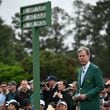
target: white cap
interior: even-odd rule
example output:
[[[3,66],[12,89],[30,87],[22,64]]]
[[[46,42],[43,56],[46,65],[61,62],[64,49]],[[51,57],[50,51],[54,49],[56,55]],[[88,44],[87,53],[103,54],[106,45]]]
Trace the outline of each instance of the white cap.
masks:
[[[7,101],[6,105],[8,106],[9,104],[13,102],[17,103],[18,102],[14,99],[9,100],[11,101]]]
[[[40,100],[40,105],[41,105],[45,106],[45,102],[42,100]]]
[[[73,84],[67,84],[71,87],[73,87]]]
[[[60,104],[67,106],[67,103],[63,101],[59,101],[57,104],[58,107]]]

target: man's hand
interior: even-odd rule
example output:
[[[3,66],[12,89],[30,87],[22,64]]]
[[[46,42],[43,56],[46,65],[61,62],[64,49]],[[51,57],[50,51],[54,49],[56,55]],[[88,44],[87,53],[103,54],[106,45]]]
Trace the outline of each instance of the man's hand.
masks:
[[[81,100],[85,100],[87,98],[86,94],[80,94],[79,99]]]

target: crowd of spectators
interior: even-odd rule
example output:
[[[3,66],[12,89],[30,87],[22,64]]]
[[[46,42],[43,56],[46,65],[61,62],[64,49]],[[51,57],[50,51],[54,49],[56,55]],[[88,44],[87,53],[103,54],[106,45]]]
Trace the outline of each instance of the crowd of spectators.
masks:
[[[5,109],[14,110],[19,110],[19,108],[21,109],[28,110],[30,106],[31,109],[31,103],[30,98],[33,92],[30,87],[27,80],[22,80],[20,84],[20,85],[19,87],[15,81],[8,82],[10,83],[2,82],[1,81],[0,90],[0,110],[7,110]]]
[[[75,95],[77,91],[77,83],[78,82],[74,81],[68,84],[67,81],[63,80],[56,80],[58,79],[54,76],[50,76],[45,80],[47,81],[41,82],[40,87],[41,90],[40,95],[41,96],[40,103],[40,110],[77,110],[77,100],[75,100]],[[0,88],[0,110],[34,110],[33,101],[33,84],[33,80],[29,81],[25,80],[22,80],[19,86],[15,81],[8,82],[10,83],[2,82],[1,81]],[[110,110],[110,80],[108,80],[105,84],[105,88],[100,94],[100,100],[101,110]]]

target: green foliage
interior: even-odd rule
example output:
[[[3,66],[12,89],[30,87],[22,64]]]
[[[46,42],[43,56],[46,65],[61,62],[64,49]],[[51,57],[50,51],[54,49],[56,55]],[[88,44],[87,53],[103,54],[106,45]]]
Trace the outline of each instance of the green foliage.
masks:
[[[72,17],[70,16],[69,15],[69,14],[65,12],[66,11],[58,7],[54,7],[52,10],[52,26],[48,28],[47,27],[43,28],[43,31],[41,31],[41,41],[40,39],[41,43],[40,48],[43,50],[47,50],[47,49],[51,51],[59,53],[64,52],[66,52],[69,48],[64,42],[67,37],[68,39],[68,36],[72,36],[73,30],[72,32],[72,28],[71,21],[72,21]],[[71,27],[71,28],[68,29],[67,27],[70,26],[71,24]]]
[[[58,78],[61,79],[65,79],[69,81],[75,80],[76,78],[76,71],[77,73],[76,65],[73,59],[74,58],[69,57],[71,58],[68,57],[64,54],[51,52],[47,51],[41,51],[40,54],[40,76],[41,80],[47,79],[45,78],[49,75],[54,75]],[[32,79],[32,58],[33,57],[29,56],[27,57],[21,62],[20,63],[21,66],[25,72],[25,73],[30,75]]]
[[[33,70],[32,72],[33,68],[32,63],[32,56],[28,56],[24,58],[20,63],[21,66],[25,72],[25,73],[32,74]]]
[[[56,53],[49,52],[45,51],[42,51],[41,54],[41,61],[40,59],[41,63],[41,75],[42,79],[46,78],[48,75],[54,75],[60,79],[65,79],[69,81],[73,81],[71,80],[76,79],[76,70],[75,72],[76,68],[75,63],[74,64],[73,59],[71,59],[65,55],[64,54]]]
[[[0,21],[0,61],[6,64],[12,64],[13,63],[15,59],[14,58],[13,44],[13,40],[12,42],[14,34],[14,33],[11,27],[7,25],[5,25],[3,20],[1,18]],[[11,57],[11,61],[10,59]]]
[[[8,82],[12,80],[15,80],[18,84],[21,80],[26,79],[30,79],[30,75],[25,73],[23,69],[18,65],[13,66],[5,65],[1,63],[0,64],[0,82],[4,81]]]

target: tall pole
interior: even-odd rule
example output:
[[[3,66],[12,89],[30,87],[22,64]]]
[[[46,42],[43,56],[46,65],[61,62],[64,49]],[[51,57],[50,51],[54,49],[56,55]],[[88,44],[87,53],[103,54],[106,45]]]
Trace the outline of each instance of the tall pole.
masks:
[[[33,78],[34,84],[33,82],[34,86],[34,97],[33,95],[34,103],[34,110],[40,110],[40,67],[39,52],[39,32],[38,28],[32,27],[32,35],[33,47],[32,45],[33,49]]]
[[[21,29],[32,29],[32,41],[33,57],[33,79],[34,91],[33,98],[34,110],[40,110],[40,68],[39,51],[39,29],[40,27],[49,26],[51,25],[51,2],[46,2],[44,3],[37,4],[21,7],[20,10],[20,23]]]

